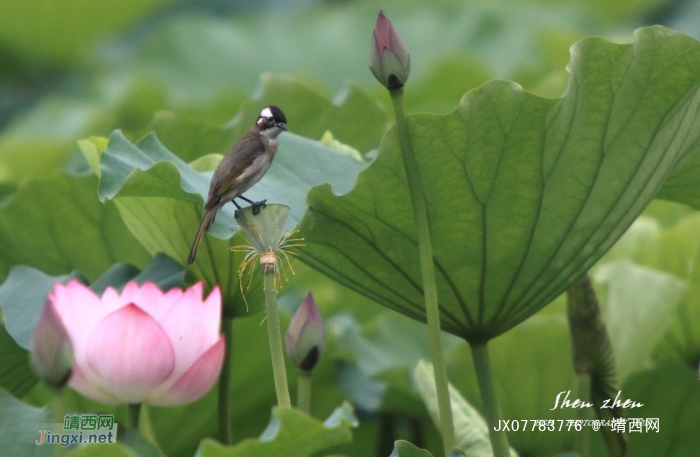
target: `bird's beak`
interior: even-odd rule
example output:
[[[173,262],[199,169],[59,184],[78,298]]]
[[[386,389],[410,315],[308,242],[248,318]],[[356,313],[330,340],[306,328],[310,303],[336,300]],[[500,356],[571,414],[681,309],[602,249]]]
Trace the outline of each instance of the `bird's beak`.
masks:
[[[284,123],[277,123],[276,126],[277,127],[285,131],[287,131],[288,130],[286,124]]]

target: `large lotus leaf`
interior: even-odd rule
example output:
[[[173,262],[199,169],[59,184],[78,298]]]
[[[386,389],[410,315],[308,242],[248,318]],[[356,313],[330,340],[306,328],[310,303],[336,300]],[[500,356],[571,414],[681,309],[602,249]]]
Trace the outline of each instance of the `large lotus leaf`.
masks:
[[[488,457],[494,455],[489,440],[489,431],[487,423],[475,408],[450,383],[449,388],[450,402],[453,414],[456,439],[454,446],[464,455],[475,457]],[[434,423],[439,423],[439,414],[434,374],[432,365],[422,360],[416,366],[412,374],[419,392],[429,411]],[[510,456],[517,457],[517,453],[511,448]]]
[[[0,388],[6,390],[14,396],[19,398],[23,397],[35,386],[38,381],[30,366],[27,352],[20,347],[11,337],[4,326],[0,326]]]
[[[402,440],[396,440],[394,448],[390,457],[434,457],[429,451],[419,448],[415,446],[409,442]]]
[[[671,327],[665,336],[665,342],[659,352],[673,354],[694,368],[698,367],[698,354],[700,354],[700,251],[696,250],[689,263],[688,291],[684,299],[677,308],[677,312],[673,317]]]
[[[3,441],[3,454],[10,455],[29,455],[38,457],[55,455],[55,449],[51,446],[37,446],[34,440],[40,440],[40,435],[41,426],[52,422],[52,415],[49,408],[37,408],[29,406],[13,398],[4,391],[0,390],[0,428],[0,437]]]
[[[620,322],[616,323],[609,321],[610,327],[614,327],[622,321],[629,326],[630,322],[637,321],[634,326],[610,333],[616,350],[624,346],[630,351],[617,358],[619,371],[625,371],[623,365],[635,365],[649,357],[648,349],[652,344],[656,346],[655,360],[679,357],[690,366],[696,367],[700,348],[700,247],[700,240],[697,235],[700,230],[700,213],[694,212],[677,218],[674,213],[687,210],[664,202],[661,209],[658,201],[654,213],[664,216],[668,226],[663,226],[656,220],[649,217],[639,217],[625,235],[609,252],[600,263],[609,260],[619,260],[602,266],[592,275],[602,279],[600,274],[613,273],[610,280],[617,276],[617,284],[609,283],[607,294],[609,303],[606,318],[617,317]],[[658,337],[666,328],[670,324],[660,345],[656,345]],[[631,260],[635,265],[626,265],[618,259]],[[679,296],[678,284],[683,284],[683,294]],[[635,273],[624,282],[620,281],[629,273]],[[630,331],[639,333],[640,337],[634,338]],[[618,271],[609,270],[614,265]],[[637,344],[628,344],[633,340]],[[655,277],[648,276],[653,272]]]
[[[4,279],[11,266],[21,264],[34,267],[50,275],[63,274],[77,269],[91,281],[101,274],[115,262],[121,261],[143,266],[148,262],[148,255],[125,227],[113,203],[101,204],[95,196],[97,181],[94,176],[76,177],[58,172],[44,179],[28,181],[22,184],[4,203],[0,203],[0,279]]]
[[[118,207],[125,224],[150,253],[162,252],[184,265],[202,215],[202,202],[207,196],[212,171],[198,172],[163,146],[154,135],[147,136],[135,145],[118,131],[111,136],[106,148],[99,157],[99,195],[101,199],[113,200]],[[290,228],[298,223],[306,207],[304,200],[309,188],[323,182],[331,182],[340,193],[351,188],[358,172],[365,166],[364,162],[350,155],[334,151],[323,144],[290,134],[282,134],[276,160],[263,180],[246,193],[246,197],[256,200],[266,199],[270,202],[283,202],[291,207],[288,224]],[[241,235],[229,240],[238,226],[233,216],[234,204],[228,204],[219,213],[209,235],[204,237],[191,270],[197,278],[204,279],[210,287],[220,283],[229,314],[245,315],[251,310],[241,298],[238,269],[243,253],[231,254],[228,250],[229,246],[247,244]],[[253,287],[251,295],[245,295],[254,311],[262,302],[256,299],[260,287]]]
[[[40,431],[45,430],[59,434],[63,434],[63,416],[69,414],[75,414],[75,410],[54,411],[49,407],[38,408],[17,400],[0,390],[0,425],[0,438],[3,442],[3,455],[40,457],[56,455],[60,445],[56,443],[49,443],[49,435],[43,435]],[[113,444],[87,443],[88,435],[84,435],[85,442],[78,446],[71,444],[59,454],[80,457],[96,456],[105,457],[155,457],[164,455],[151,442],[141,437],[132,429],[128,428],[125,423],[115,418],[118,442]],[[41,441],[42,437],[47,441],[42,445],[38,446],[35,441]],[[108,412],[101,408],[100,413]],[[90,413],[97,412],[93,409]]]
[[[606,305],[604,315],[607,329],[615,353],[617,378],[623,382],[633,373],[647,367],[652,350],[671,325],[679,303],[685,294],[685,284],[672,275],[635,265],[626,261],[619,261],[603,265],[595,271],[595,280],[606,285],[605,298]]]
[[[322,423],[295,409],[277,407],[273,408],[271,421],[259,438],[248,438],[233,446],[224,446],[210,439],[203,440],[197,454],[203,457],[220,456],[236,457],[241,456],[249,457],[281,455],[299,457],[307,457],[317,452],[351,440],[351,428],[358,426],[352,407],[347,402],[333,411],[326,421]]]
[[[442,324],[443,328],[472,342],[484,341],[508,330],[550,302],[600,258],[635,220],[684,157],[700,155],[696,143],[700,129],[700,118],[695,114],[700,106],[700,42],[658,26],[637,30],[634,45],[616,45],[597,38],[587,39],[572,47],[571,76],[566,93],[560,100],[547,99],[526,93],[513,83],[494,81],[466,94],[456,111],[446,116],[423,114],[407,117],[429,207]],[[418,261],[416,235],[395,128],[384,137],[377,160],[360,176],[353,192],[335,198],[327,187],[315,188],[309,195],[309,210],[300,228],[308,243],[301,260],[382,304],[417,319],[425,320]]]

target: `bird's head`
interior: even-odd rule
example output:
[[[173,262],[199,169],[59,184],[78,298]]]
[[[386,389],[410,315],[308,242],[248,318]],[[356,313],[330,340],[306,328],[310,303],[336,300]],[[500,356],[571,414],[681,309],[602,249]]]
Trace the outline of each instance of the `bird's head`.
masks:
[[[281,132],[287,130],[286,122],[286,118],[283,112],[275,105],[265,106],[261,112],[256,123],[259,129],[261,134],[271,139],[275,139]]]

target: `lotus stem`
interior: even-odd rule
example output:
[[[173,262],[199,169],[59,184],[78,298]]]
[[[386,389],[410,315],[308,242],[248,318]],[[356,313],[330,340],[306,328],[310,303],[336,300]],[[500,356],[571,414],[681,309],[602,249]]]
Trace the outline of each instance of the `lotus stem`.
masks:
[[[311,416],[311,391],[312,389],[311,372],[304,370],[297,370],[297,408]]]
[[[471,347],[474,364],[485,416],[489,432],[489,436],[494,457],[509,457],[509,446],[506,433],[502,431],[495,431],[494,427],[498,427],[502,419],[502,415],[496,392],[487,344],[483,343],[478,345],[472,345]]]
[[[51,401],[51,410],[53,417],[54,423],[63,423],[65,415],[65,407],[63,393],[63,388],[53,389],[53,397]],[[61,457],[66,454],[66,448],[63,446],[55,446],[56,456]]]
[[[141,407],[141,403],[128,404],[128,409],[131,426],[133,429],[138,430],[139,424],[140,415]]]
[[[277,303],[277,293],[275,289],[275,278],[274,269],[270,267],[264,269],[264,288],[268,333],[274,380],[278,406],[292,407],[288,387],[286,371],[283,352],[283,347]]]
[[[218,394],[218,413],[219,433],[220,439],[223,444],[232,444],[231,425],[230,399],[232,378],[233,333],[233,318],[224,316],[222,320],[222,332],[224,335],[226,347],[221,374],[219,379]]]
[[[588,427],[583,427],[581,431],[576,433],[574,439],[574,451],[581,457],[589,457],[589,449],[588,441],[589,440]],[[590,375],[587,373],[579,373],[576,378],[577,386],[576,385],[577,394],[576,398],[580,399],[585,402],[588,402],[590,398]],[[590,418],[589,411],[587,408],[577,408],[576,419],[582,421]]]
[[[443,449],[445,457],[450,454],[454,441],[454,427],[448,387],[448,379],[441,338],[440,316],[434,266],[433,252],[428,217],[427,206],[418,165],[413,148],[403,103],[403,88],[390,91],[395,114],[398,138],[408,182],[409,190],[417,233],[420,265],[426,312],[426,319],[429,335],[429,342],[434,371],[439,412],[439,425],[443,441]]]

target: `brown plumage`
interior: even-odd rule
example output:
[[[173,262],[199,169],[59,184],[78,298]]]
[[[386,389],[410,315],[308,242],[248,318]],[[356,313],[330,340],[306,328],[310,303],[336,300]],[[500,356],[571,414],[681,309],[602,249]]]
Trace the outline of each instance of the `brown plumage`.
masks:
[[[255,206],[263,206],[265,202],[253,202],[242,195],[262,178],[269,168],[275,156],[277,149],[277,137],[282,131],[287,130],[285,117],[281,110],[275,106],[267,106],[261,112],[257,121],[251,128],[233,147],[217,166],[211,181],[207,201],[204,208],[205,213],[193,242],[188,258],[188,264],[192,264],[195,259],[198,246],[204,233],[208,231],[213,223],[220,208],[230,200],[240,209],[235,199],[240,198]]]

